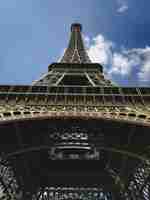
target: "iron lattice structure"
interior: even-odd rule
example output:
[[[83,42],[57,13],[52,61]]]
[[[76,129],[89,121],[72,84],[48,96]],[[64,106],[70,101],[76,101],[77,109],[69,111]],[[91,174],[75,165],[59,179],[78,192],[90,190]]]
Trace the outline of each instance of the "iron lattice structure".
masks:
[[[0,131],[1,135],[0,146],[1,157],[0,162],[0,199],[19,200],[65,200],[69,199],[119,200],[146,200],[150,199],[150,143],[149,139],[150,123],[150,88],[138,87],[121,87],[113,85],[109,80],[105,79],[103,72],[103,67],[99,64],[91,62],[85,50],[81,34],[82,28],[81,24],[72,24],[70,41],[65,53],[60,62],[51,64],[48,68],[48,72],[38,80],[29,85],[0,85]]]

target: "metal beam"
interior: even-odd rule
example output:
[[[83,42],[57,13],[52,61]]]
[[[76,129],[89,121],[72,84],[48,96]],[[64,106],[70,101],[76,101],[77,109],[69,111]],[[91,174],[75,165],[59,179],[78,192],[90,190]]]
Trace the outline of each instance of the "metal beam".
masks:
[[[66,73],[63,73],[62,75],[55,84],[57,87],[58,85],[64,77]]]
[[[136,125],[133,125],[131,128],[129,133],[128,136],[126,147],[128,149],[131,144],[132,139],[136,131]],[[122,178],[125,174],[125,171],[126,169],[128,157],[125,155],[124,157],[123,155],[122,162],[122,166],[120,171],[120,175]]]
[[[85,72],[85,74],[87,78],[92,85],[93,86],[97,86],[95,84],[89,76],[87,72]]]

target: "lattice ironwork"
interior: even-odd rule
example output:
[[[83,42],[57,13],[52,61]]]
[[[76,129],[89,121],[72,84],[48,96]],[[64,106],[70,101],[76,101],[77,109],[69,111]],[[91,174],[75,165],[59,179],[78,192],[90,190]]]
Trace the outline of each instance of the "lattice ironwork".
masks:
[[[20,189],[16,179],[12,168],[10,163],[1,157],[0,158],[0,199],[3,200],[21,200],[22,198],[22,191]]]
[[[48,187],[43,189],[41,187],[37,193],[38,194],[33,195],[33,196],[32,200],[68,200],[76,200],[74,199],[83,200],[112,200],[114,199],[110,191],[104,191],[103,188],[83,188],[65,187],[60,187],[54,188],[52,187],[48,188]]]
[[[129,185],[129,190],[131,194],[131,196],[134,195],[134,198],[138,199],[149,200],[150,198],[150,163],[148,160],[147,162],[143,162],[139,164],[139,165],[135,170],[131,176],[131,179]]]
[[[68,159],[72,159],[89,160],[93,159],[93,160],[97,159],[98,161],[99,157],[99,153],[93,143],[89,141],[89,138],[87,130],[82,128],[78,126],[70,126],[69,129],[67,129],[61,128],[61,130],[56,128],[52,134],[50,134],[50,139],[53,140],[54,144],[51,150],[50,152],[49,150],[49,158],[52,159],[56,160],[59,159],[63,160]]]

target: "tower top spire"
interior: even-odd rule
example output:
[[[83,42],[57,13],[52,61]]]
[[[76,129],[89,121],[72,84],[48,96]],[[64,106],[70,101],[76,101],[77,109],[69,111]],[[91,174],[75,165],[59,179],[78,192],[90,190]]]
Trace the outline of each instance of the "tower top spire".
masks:
[[[75,31],[76,30],[82,32],[82,25],[79,23],[73,23],[71,26],[71,32]]]
[[[91,61],[85,49],[83,40],[82,35],[82,25],[79,23],[73,23],[71,26],[71,31],[70,40],[68,46],[68,47],[65,52],[61,60],[59,61],[62,63],[91,63]]]

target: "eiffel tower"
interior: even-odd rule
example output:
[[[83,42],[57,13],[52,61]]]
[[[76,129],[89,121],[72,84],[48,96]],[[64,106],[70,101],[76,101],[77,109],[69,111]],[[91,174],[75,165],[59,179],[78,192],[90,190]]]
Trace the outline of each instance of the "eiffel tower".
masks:
[[[0,199],[9,200],[91,200],[150,200],[150,139],[150,88],[138,87],[120,87],[115,85],[104,77],[103,70],[103,66],[97,63],[92,63],[85,49],[82,37],[82,28],[81,24],[75,23],[71,25],[71,32],[69,44],[63,56],[58,63],[53,63],[48,66],[48,72],[42,76],[39,80],[35,81],[30,85],[0,85],[0,132],[1,136],[0,143]]]

